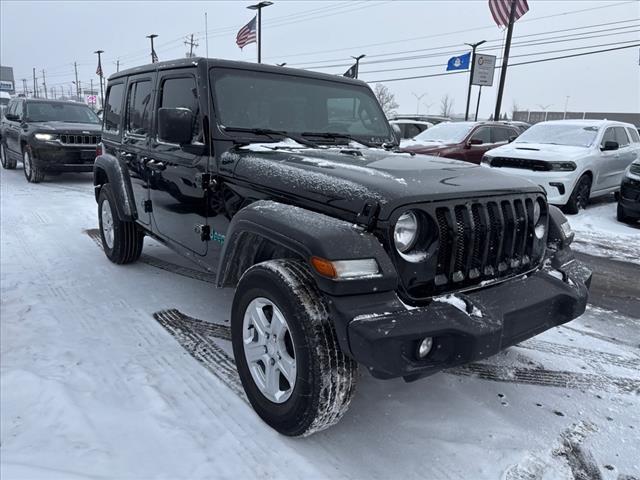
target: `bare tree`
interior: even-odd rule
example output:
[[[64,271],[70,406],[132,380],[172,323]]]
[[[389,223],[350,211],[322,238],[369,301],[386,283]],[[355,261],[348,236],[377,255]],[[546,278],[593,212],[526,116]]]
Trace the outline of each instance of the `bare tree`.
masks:
[[[374,93],[385,114],[387,117],[391,116],[396,113],[395,109],[397,109],[399,105],[397,103],[395,99],[395,95],[384,85],[379,83],[374,86]]]
[[[442,116],[446,117],[450,117],[451,114],[453,109],[454,101],[449,95],[448,93],[441,98],[440,105],[440,112]]]

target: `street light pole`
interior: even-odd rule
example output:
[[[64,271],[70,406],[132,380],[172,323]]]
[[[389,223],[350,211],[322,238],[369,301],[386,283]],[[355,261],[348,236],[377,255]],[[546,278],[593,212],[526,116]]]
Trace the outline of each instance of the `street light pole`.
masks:
[[[362,54],[358,56],[354,56],[350,57],[353,58],[356,62],[355,78],[357,79],[358,78],[359,68],[359,61],[367,55],[364,54]]]
[[[464,43],[472,48],[472,53],[470,74],[469,81],[467,98],[465,116],[465,121],[469,120],[468,119],[470,100],[474,70],[475,66],[475,60],[476,48],[483,44],[487,42],[485,40],[472,44],[468,43]]]
[[[412,95],[416,98],[417,102],[417,105],[416,114],[420,114],[419,113],[420,100],[427,94],[425,93],[421,94],[423,95],[417,95],[416,93],[412,92]]]
[[[258,63],[261,63],[261,29],[262,31],[261,22],[261,10],[264,8],[269,6],[274,3],[270,1],[261,1],[261,2],[247,7],[248,9],[253,10],[257,10],[257,47]]]
[[[157,55],[155,54],[154,45],[154,38],[156,38],[159,36],[156,34],[151,34],[145,37],[150,39],[151,47],[151,57],[152,63],[156,63],[157,59]]]

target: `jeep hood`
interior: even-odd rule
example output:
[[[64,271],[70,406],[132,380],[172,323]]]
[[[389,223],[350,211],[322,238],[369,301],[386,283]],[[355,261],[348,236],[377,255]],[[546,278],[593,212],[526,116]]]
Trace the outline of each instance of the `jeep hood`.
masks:
[[[69,132],[76,132],[80,133],[84,132],[88,132],[88,134],[99,134],[102,128],[100,124],[84,123],[74,123],[58,121],[51,121],[47,122],[31,122],[37,131],[49,131],[62,132],[60,131]]]
[[[293,195],[356,214],[360,213],[366,202],[375,202],[381,206],[380,219],[385,220],[395,208],[412,203],[449,199],[472,198],[522,192],[542,191],[539,187],[527,180],[468,163],[450,159],[404,153],[394,153],[379,149],[324,148],[312,149],[273,149],[265,148],[258,151],[239,148],[222,154],[220,170],[231,174],[241,181],[261,186],[278,195],[286,196]]]
[[[535,143],[515,142],[491,150],[485,153],[488,156],[502,156],[523,159],[532,159],[546,161],[559,161],[576,159],[584,157],[589,154],[589,147]]]

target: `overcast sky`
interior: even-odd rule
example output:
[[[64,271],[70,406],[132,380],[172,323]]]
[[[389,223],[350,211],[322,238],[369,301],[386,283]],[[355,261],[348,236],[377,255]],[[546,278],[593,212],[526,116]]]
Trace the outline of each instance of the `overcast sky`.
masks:
[[[92,51],[104,49],[103,70],[107,75],[115,71],[115,61],[119,58],[124,69],[150,62],[148,33],[157,33],[156,50],[161,61],[184,56],[188,47],[181,43],[193,32],[199,44],[195,53],[205,56],[205,12],[208,13],[209,57],[256,61],[256,46],[251,44],[241,51],[235,44],[235,34],[254,14],[245,8],[251,2],[235,1],[103,1],[37,2],[0,0],[0,63],[14,67],[18,92],[22,89],[22,78],[27,78],[32,86],[32,68],[36,67],[40,83],[44,67],[48,86],[69,88],[74,77],[73,62],[77,62],[81,82],[95,81],[96,58]],[[263,11],[263,61],[269,63],[287,62],[288,66],[311,67],[329,73],[342,73],[347,70],[351,55],[367,54],[360,67],[361,80],[373,81],[442,73],[452,52],[465,53],[464,43],[488,40],[484,52],[499,55],[503,33],[493,22],[486,0],[458,1],[277,1]],[[502,111],[510,111],[515,102],[521,109],[539,109],[542,105],[550,111],[563,111],[567,100],[569,111],[640,112],[640,46],[628,49],[549,62],[511,67],[508,73]],[[531,9],[515,26],[511,63],[640,44],[640,1],[527,0]],[[419,106],[420,112],[438,113],[441,97],[447,93],[455,99],[455,112],[464,112],[468,74],[383,82],[395,93],[402,112],[415,112],[418,107],[414,94],[423,96]],[[494,86],[483,88],[480,116],[487,116],[493,111],[499,75],[496,71]],[[539,44],[516,46],[517,41]],[[423,57],[397,61],[398,57]]]

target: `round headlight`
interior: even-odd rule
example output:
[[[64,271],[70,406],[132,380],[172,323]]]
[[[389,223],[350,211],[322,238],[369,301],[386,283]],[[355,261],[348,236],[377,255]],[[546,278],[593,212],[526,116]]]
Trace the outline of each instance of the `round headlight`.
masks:
[[[541,200],[537,199],[534,204],[533,216],[534,224],[534,230],[535,234],[538,239],[542,239],[546,232],[546,225],[545,218],[541,215],[543,207],[541,204]]]
[[[537,225],[540,218],[541,213],[541,209],[539,201],[535,201],[533,209],[533,221],[534,225]]]
[[[418,236],[418,224],[416,216],[413,212],[407,211],[399,217],[396,223],[394,231],[394,242],[397,249],[400,253],[405,253],[413,247]]]

